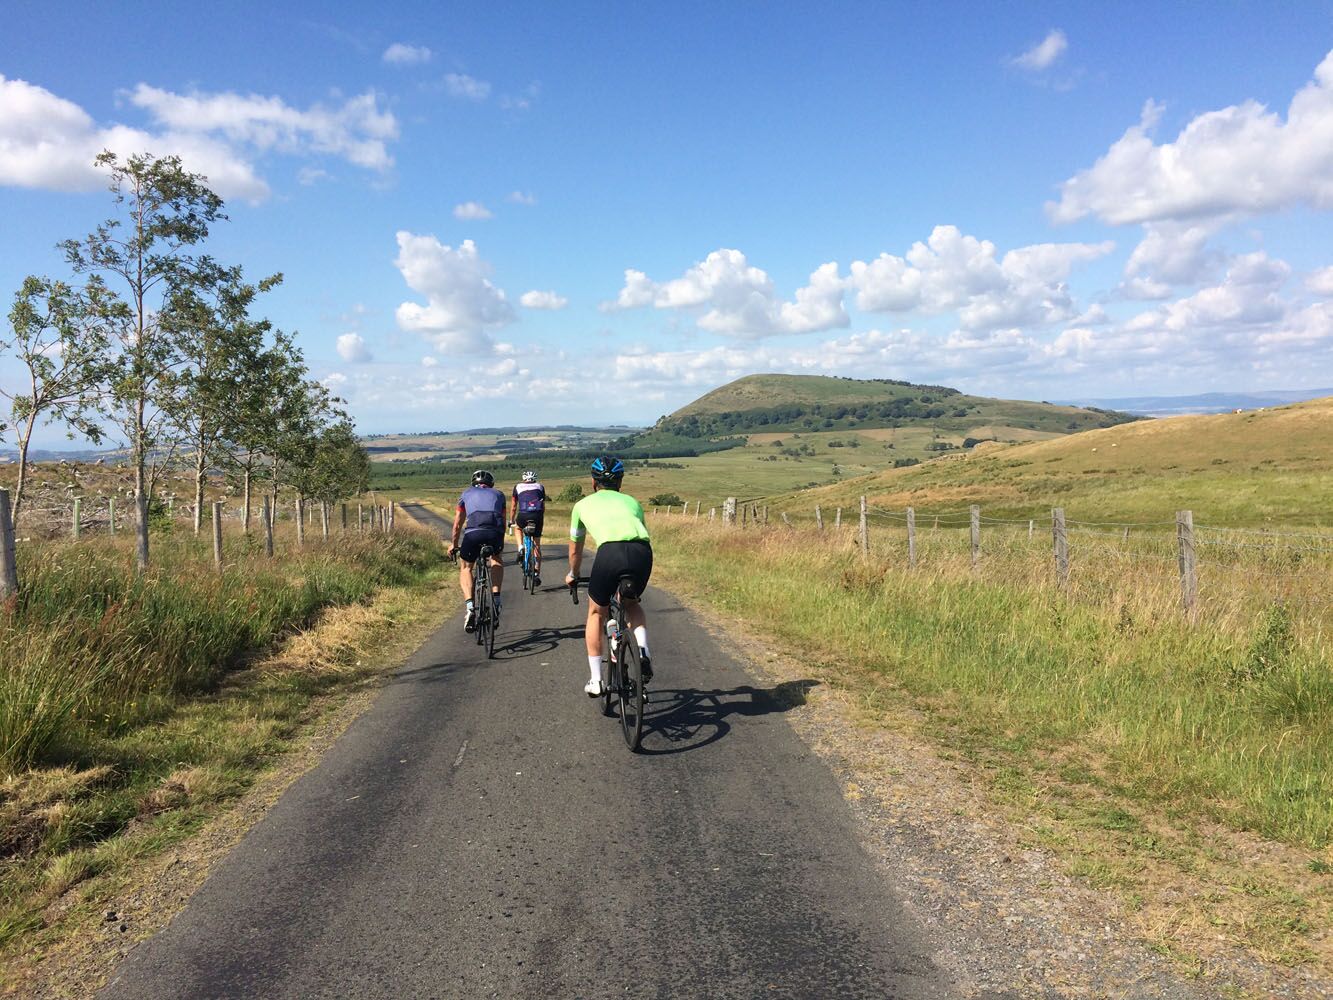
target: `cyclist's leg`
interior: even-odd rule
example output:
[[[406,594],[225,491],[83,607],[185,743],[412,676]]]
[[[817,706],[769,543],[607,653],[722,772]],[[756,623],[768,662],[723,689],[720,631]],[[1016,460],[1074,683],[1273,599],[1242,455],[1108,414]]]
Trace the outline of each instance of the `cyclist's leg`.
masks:
[[[608,613],[608,607],[588,599],[588,611],[585,623],[585,648],[589,670],[589,680],[584,689],[588,695],[595,697],[601,694],[602,687],[607,681],[602,655],[602,645]]]

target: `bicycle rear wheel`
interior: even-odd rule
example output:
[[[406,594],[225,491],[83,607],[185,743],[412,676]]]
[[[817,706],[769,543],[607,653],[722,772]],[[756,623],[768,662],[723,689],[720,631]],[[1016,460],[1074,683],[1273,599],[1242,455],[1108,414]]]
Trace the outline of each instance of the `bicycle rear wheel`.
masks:
[[[495,636],[495,614],[494,595],[490,589],[490,582],[488,578],[484,596],[484,604],[485,610],[482,627],[483,642],[486,655],[488,659],[493,657]]]
[[[474,566],[473,599],[473,604],[475,619],[475,628],[474,632],[477,644],[482,645],[484,641],[483,630],[487,618],[486,597],[489,593],[489,581],[483,569],[479,566]]]
[[[644,694],[639,653],[631,632],[628,641],[622,640],[619,646],[618,667],[615,671],[619,684],[619,711],[623,734],[631,752],[638,750],[641,738],[643,721]]]

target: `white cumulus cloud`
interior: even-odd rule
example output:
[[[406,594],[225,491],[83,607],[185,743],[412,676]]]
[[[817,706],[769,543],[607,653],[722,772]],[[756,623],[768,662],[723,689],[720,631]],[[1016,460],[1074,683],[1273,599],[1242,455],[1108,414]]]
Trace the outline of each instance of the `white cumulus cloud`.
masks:
[[[434,53],[427,47],[400,43],[394,43],[387,47],[382,56],[384,62],[400,66],[421,64],[429,61]]]
[[[903,257],[885,253],[871,261],[853,261],[848,284],[855,291],[857,308],[873,312],[919,312],[938,314],[956,310],[964,329],[983,329],[1062,322],[1074,316],[1074,303],[1065,283],[1076,265],[1102,257],[1114,249],[1114,243],[1063,243],[1037,244],[1012,250],[1000,256],[994,243],[962,233],[956,226],[936,226],[927,241],[915,243]]]
[[[533,193],[515,190],[505,197],[509,203],[527,206],[535,206],[537,203],[537,199]]]
[[[1326,297],[1333,297],[1333,266],[1329,266],[1318,269],[1307,276],[1305,282],[1306,287],[1315,294]]]
[[[141,83],[126,95],[131,106],[147,114],[152,128],[98,123],[79,106],[33,84],[0,76],[0,184],[58,190],[91,190],[105,185],[105,174],[93,164],[98,153],[106,148],[123,157],[144,153],[179,156],[187,169],[206,176],[211,187],[224,197],[260,201],[270,194],[269,186],[258,174],[251,157],[268,152],[299,156],[332,155],[369,169],[383,171],[394,165],[386,144],[398,135],[398,124],[391,112],[380,110],[377,96],[370,92],[332,106],[317,104],[305,109],[294,108],[278,98],[230,93],[180,95]]]
[[[564,308],[568,303],[567,298],[553,291],[531,290],[522,295],[519,301],[524,307],[541,310],[558,310]]]
[[[1183,223],[1165,221],[1145,224],[1144,238],[1132,252],[1125,265],[1122,291],[1127,297],[1137,299],[1165,299],[1171,297],[1174,286],[1199,284],[1212,279],[1222,268],[1225,255],[1208,249],[1208,242],[1220,227],[1214,223]]]
[[[781,301],[771,279],[764,270],[750,265],[743,253],[730,248],[714,251],[678,278],[659,283],[633,268],[625,270],[625,283],[614,303],[606,303],[606,308],[634,308],[650,306],[660,309],[702,309],[697,325],[705,331],[733,336],[755,338],[779,334],[806,333],[849,325],[849,319],[843,304],[845,281],[839,276],[836,262],[824,264],[811,274],[809,284],[796,292],[794,302]]]
[[[454,206],[453,213],[456,219],[467,221],[482,221],[494,218],[493,213],[482,204],[475,201],[470,201]]]
[[[1012,60],[1012,64],[1020,68],[1031,71],[1040,71],[1049,68],[1064,54],[1068,47],[1067,37],[1061,29],[1052,29],[1043,40]]]
[[[427,298],[424,306],[416,302],[404,302],[396,309],[396,319],[401,329],[426,336],[440,352],[492,354],[494,347],[488,332],[514,321],[514,311],[504,292],[490,281],[491,266],[480,258],[474,241],[466,240],[456,248],[441,244],[436,237],[401,231],[395,234],[399,251],[395,263],[410,288]]]
[[[1138,124],[1130,127],[1094,165],[1062,183],[1060,200],[1046,206],[1054,222],[1071,222],[1091,215],[1113,224],[1216,218],[1276,211],[1301,203],[1324,209],[1333,208],[1333,55],[1331,51],[1316,68],[1313,80],[1295,94],[1284,118],[1255,100],[1198,115],[1170,142],[1156,143],[1151,136],[1163,108],[1150,100]]]
[[[447,93],[454,98],[475,101],[483,101],[488,97],[491,91],[491,84],[486,81],[480,80],[466,74],[450,73],[444,76],[444,85]]]
[[[373,356],[364,339],[358,333],[350,332],[341,335],[337,338],[336,345],[337,354],[345,361],[351,363],[365,363],[373,360]]]

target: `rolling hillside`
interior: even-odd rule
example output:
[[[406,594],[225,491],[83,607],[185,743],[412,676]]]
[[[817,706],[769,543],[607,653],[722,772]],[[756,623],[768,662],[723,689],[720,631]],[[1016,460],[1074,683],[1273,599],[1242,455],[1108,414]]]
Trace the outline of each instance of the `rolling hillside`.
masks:
[[[759,432],[800,432],[926,426],[939,433],[975,436],[972,432],[1000,440],[1019,440],[1031,432],[1064,434],[1131,421],[1138,418],[1113,411],[972,396],[947,387],[919,385],[891,380],[867,380],[807,375],[762,374],[743,377],[712,391],[660,420],[636,441],[643,445],[655,438],[672,437],[696,440]]]
[[[1045,518],[1053,506],[1063,506],[1075,517],[1097,520],[1169,520],[1176,509],[1194,509],[1197,518],[1228,524],[1333,526],[1333,397],[1276,408],[1237,414],[1179,417],[1128,424],[1057,439],[1008,446],[982,445],[973,451],[946,456],[910,468],[892,469],[785,496],[778,506],[808,511],[814,504],[851,506],[864,493],[874,506],[895,510],[911,505],[925,511],[979,504],[991,515]]]

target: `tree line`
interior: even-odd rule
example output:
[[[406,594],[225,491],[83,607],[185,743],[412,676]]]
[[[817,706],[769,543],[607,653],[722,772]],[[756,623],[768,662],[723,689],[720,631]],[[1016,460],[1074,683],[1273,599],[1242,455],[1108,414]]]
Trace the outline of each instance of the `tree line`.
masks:
[[[200,530],[205,487],[210,471],[221,469],[242,486],[244,524],[249,529],[255,487],[270,493],[275,506],[281,489],[293,490],[301,499],[334,502],[365,490],[370,464],[341,401],[311,377],[294,337],[255,313],[258,300],[282,281],[281,273],[250,281],[239,265],[226,265],[201,251],[212,227],[226,218],[222,199],[208,188],[205,177],[185,170],[178,157],[131,156],[123,159],[104,151],[96,162],[109,173],[113,213],[85,236],[60,243],[70,277],[28,276],[15,295],[6,331],[0,328],[0,357],[13,357],[24,371],[18,388],[0,388],[9,413],[0,413],[0,441],[11,436],[18,454],[18,479],[13,501],[13,520],[20,519],[29,470],[28,450],[36,427],[52,422],[97,444],[114,437],[123,440],[134,478],[137,571],[149,567],[149,521],[161,475],[167,467],[186,460],[193,471],[195,532]]]

